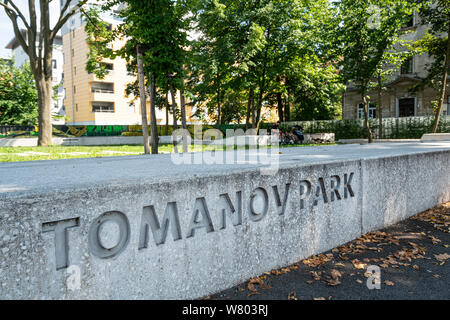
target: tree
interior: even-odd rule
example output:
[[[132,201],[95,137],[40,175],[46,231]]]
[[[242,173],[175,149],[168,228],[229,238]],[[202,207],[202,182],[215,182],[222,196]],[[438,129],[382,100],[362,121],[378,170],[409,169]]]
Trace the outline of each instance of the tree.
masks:
[[[39,0],[39,9],[36,8],[36,0],[28,0],[28,20],[13,0],[0,0],[0,4],[11,21],[16,39],[23,49],[29,58],[31,70],[33,74],[38,95],[38,124],[39,128],[38,145],[43,146],[52,145],[52,140],[51,106],[53,93],[52,82],[52,60],[53,42],[57,34],[62,27],[68,20],[72,16],[77,12],[79,8],[85,4],[88,0],[80,0],[77,5],[70,8],[71,1],[66,1],[62,7],[56,24],[52,27],[50,25],[50,18],[49,5],[52,0]],[[38,9],[40,15],[40,19],[38,22]],[[20,30],[24,27],[25,33]]]
[[[201,0],[198,8],[197,29],[200,36],[193,46],[192,81],[197,103],[202,103],[218,124],[223,123],[226,118],[238,121],[245,118],[246,127],[257,128],[262,118],[262,108],[277,108],[281,120],[289,120],[292,106],[295,100],[309,106],[309,101],[294,98],[295,93],[303,92],[307,97],[311,82],[303,81],[310,76],[313,68],[317,69],[316,80],[313,84],[316,92],[326,91],[330,82],[320,82],[320,70],[330,71],[328,81],[333,77],[331,88],[337,83],[337,64],[329,63],[326,59],[331,47],[329,43],[332,38],[329,32],[335,22],[332,8],[327,0],[308,1],[252,0],[247,1],[227,0]],[[305,66],[309,69],[306,73]]]
[[[434,61],[427,66],[428,76],[423,80],[422,85],[430,85],[438,90],[439,94],[435,103],[435,116],[431,132],[436,134],[446,94],[447,82],[450,65],[450,0],[439,0],[431,1],[419,0],[418,2],[423,5],[420,15],[424,23],[431,25],[428,31],[424,36],[416,45],[430,55]]]
[[[118,56],[124,58],[128,63],[128,70],[136,72],[137,67],[136,52],[137,45],[141,47],[143,69],[145,85],[150,96],[150,121],[152,154],[158,153],[158,138],[156,116],[156,105],[155,101],[159,90],[161,95],[171,92],[174,121],[177,115],[175,97],[175,89],[184,92],[184,67],[186,56],[185,49],[187,45],[187,37],[186,32],[189,21],[188,15],[189,7],[189,1],[156,0],[143,2],[139,0],[110,0],[101,6],[102,10],[109,10],[115,6],[122,5],[122,9],[118,14],[124,21],[112,30],[106,30],[104,22],[99,18],[98,11],[93,9],[85,13],[90,23],[86,24],[86,30],[91,37],[89,59],[87,66],[88,71],[95,72],[97,76],[102,76],[103,71],[101,65],[102,59],[106,57],[113,59]],[[122,48],[114,49],[107,48],[106,44],[118,38],[128,39]],[[183,129],[186,129],[185,106],[184,96],[182,93],[181,106],[181,117]],[[133,83],[129,92],[139,95],[139,85]],[[183,143],[183,150],[187,152],[187,145]]]
[[[343,55],[342,65],[343,69],[341,74],[346,82],[351,81],[360,94],[363,105],[364,117],[364,124],[369,143],[373,142],[373,138],[368,119],[368,106],[370,98],[367,93],[374,87],[375,80],[380,67],[386,60],[386,54],[391,51],[395,50],[395,46],[398,42],[399,34],[413,12],[415,6],[407,0],[341,0],[339,7],[342,19],[342,26],[338,37],[341,47],[342,57]]]
[[[0,125],[34,125],[37,123],[38,113],[38,97],[33,75],[29,63],[17,68],[11,63],[6,61],[0,60]]]

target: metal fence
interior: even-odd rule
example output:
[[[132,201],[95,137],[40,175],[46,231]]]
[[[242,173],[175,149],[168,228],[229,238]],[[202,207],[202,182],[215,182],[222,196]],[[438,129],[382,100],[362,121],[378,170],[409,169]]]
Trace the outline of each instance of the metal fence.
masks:
[[[382,135],[379,134],[379,123],[378,119],[370,119],[369,123],[374,136],[379,139],[419,139],[424,133],[430,133],[434,119],[432,116],[424,116],[420,117],[386,118],[382,119]],[[326,132],[335,133],[337,139],[343,139],[366,138],[366,132],[362,119],[347,119],[343,120],[304,121],[285,122],[281,124],[287,128],[298,125],[303,127],[305,133],[317,133]],[[437,132],[450,132],[450,116],[441,116]]]
[[[1,135],[5,135],[10,132],[18,132],[22,131],[27,132],[36,130],[34,126],[25,126],[7,125],[3,125],[1,126],[0,127],[0,133]]]

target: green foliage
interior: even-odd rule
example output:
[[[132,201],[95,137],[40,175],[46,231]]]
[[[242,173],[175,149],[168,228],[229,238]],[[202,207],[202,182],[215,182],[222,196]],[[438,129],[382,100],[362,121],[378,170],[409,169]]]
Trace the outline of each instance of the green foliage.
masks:
[[[1,60],[0,63],[0,125],[36,125],[38,114],[38,97],[32,72],[29,65],[27,64],[21,67],[17,68],[11,63]]]
[[[410,1],[402,0],[341,0],[339,7],[343,22],[337,37],[343,57],[341,64],[343,68],[341,75],[346,82],[351,81],[363,96],[376,85],[375,79],[383,69],[392,72],[408,55],[406,48],[408,44],[400,39],[400,35],[405,32],[402,28],[407,22],[416,7]],[[403,46],[403,54],[398,55],[392,52],[400,52]]]
[[[422,53],[426,53],[432,58],[432,62],[426,65],[427,75],[420,84],[416,86],[413,90],[418,90],[428,85],[438,90],[441,89],[444,69],[445,58],[449,41],[448,32],[450,25],[450,0],[444,0],[428,1],[422,0],[415,0],[423,6],[420,12],[420,16],[424,23],[428,24],[430,27],[422,38],[415,43],[415,48]]]
[[[262,107],[277,108],[279,103],[285,106],[292,102],[295,107],[294,116],[311,119],[318,118],[334,118],[339,112],[340,93],[344,87],[339,81],[336,61],[337,56],[333,54],[330,32],[337,27],[336,11],[327,0],[307,1],[251,0],[247,1],[227,0],[203,0],[198,2],[196,10],[197,31],[200,36],[192,44],[192,61],[190,65],[191,78],[190,87],[194,95],[194,102],[205,108],[198,109],[199,118],[206,114],[217,121],[220,112],[223,122],[231,120],[240,121],[246,118],[246,111],[260,113]],[[249,111],[247,106],[254,107]]]

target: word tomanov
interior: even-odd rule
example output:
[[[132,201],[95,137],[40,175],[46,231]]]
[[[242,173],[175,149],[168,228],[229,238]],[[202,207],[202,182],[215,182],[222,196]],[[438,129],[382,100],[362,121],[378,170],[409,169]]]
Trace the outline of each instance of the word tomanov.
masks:
[[[180,222],[180,215],[177,202],[167,202],[164,213],[156,211],[153,204],[143,207],[140,219],[139,230],[134,230],[138,239],[138,250],[144,250],[150,246],[152,242],[157,246],[164,245],[170,231],[173,241],[194,238],[197,230],[202,229],[209,233],[225,229],[232,225],[235,227],[243,223],[243,217],[245,213],[251,222],[256,222],[265,218],[269,211],[270,197],[275,205],[275,213],[281,216],[285,214],[288,201],[298,201],[300,210],[305,210],[310,206],[315,207],[322,201],[327,204],[355,197],[355,189],[352,187],[354,172],[339,175],[334,175],[328,178],[320,177],[313,181],[307,180],[301,180],[298,185],[298,199],[293,199],[291,183],[286,183],[281,186],[275,185],[268,188],[260,187],[255,188],[245,199],[242,191],[238,191],[234,194],[224,193],[213,199],[215,207],[208,207],[205,197],[196,198],[187,226],[182,226]],[[127,248],[132,232],[127,215],[119,211],[109,211],[101,214],[90,224],[87,239],[90,252],[95,256],[101,259],[106,259],[114,257],[120,254]],[[67,233],[68,229],[80,227],[80,217],[42,223],[42,232],[52,232],[54,236],[56,269],[60,270],[69,267],[69,243]],[[114,239],[113,244],[102,238],[106,227],[112,230]],[[213,222],[210,209],[218,210],[218,221]],[[243,208],[244,200],[248,201],[245,212]]]

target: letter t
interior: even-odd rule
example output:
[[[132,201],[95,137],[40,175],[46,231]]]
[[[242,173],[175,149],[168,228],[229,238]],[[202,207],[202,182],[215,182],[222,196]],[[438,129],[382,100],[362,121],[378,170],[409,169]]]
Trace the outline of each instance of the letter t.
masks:
[[[56,267],[56,271],[68,267],[68,252],[69,248],[67,234],[67,228],[79,227],[79,218],[73,218],[71,219],[62,220],[58,221],[48,222],[42,224],[42,233],[50,232],[54,231],[55,235],[55,245]]]

